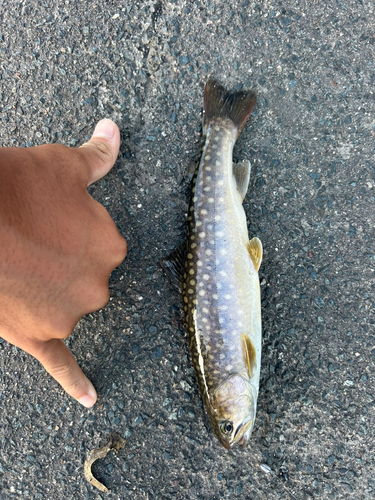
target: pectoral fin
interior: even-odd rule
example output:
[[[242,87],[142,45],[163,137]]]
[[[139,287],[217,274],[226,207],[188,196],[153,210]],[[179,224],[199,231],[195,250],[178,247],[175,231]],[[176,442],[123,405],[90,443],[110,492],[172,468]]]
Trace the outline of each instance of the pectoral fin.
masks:
[[[233,163],[233,174],[235,178],[238,191],[243,202],[247,191],[250,178],[251,166],[250,162],[247,160],[237,164]]]
[[[263,254],[262,244],[260,240],[256,237],[253,238],[253,239],[248,242],[247,247],[248,245],[248,250],[256,271],[258,272],[262,259],[262,252]]]
[[[185,242],[179,246],[175,249],[172,252],[166,259],[163,259],[159,262],[168,276],[172,284],[177,287],[178,290],[181,291],[182,277],[187,251],[187,243]]]
[[[242,339],[244,347],[246,363],[248,368],[249,377],[252,378],[256,372],[257,363],[256,358],[256,353],[255,348],[253,344],[247,334],[242,334]]]

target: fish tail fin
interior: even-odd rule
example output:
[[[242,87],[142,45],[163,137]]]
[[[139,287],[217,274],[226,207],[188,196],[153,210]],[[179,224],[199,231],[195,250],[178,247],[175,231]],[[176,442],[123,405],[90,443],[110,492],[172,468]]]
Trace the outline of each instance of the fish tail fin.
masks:
[[[216,118],[229,118],[233,123],[237,131],[238,136],[253,110],[256,102],[256,95],[254,91],[238,91],[232,93],[228,91],[214,78],[210,77],[205,86],[204,101],[203,130],[205,135],[209,123]]]

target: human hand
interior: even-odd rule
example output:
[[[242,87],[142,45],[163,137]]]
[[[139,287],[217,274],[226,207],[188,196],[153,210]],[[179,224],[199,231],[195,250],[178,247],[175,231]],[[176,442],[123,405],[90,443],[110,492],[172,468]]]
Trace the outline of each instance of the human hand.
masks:
[[[86,407],[91,407],[96,401],[96,391],[79,367],[73,356],[62,340],[70,335],[81,317],[104,306],[109,298],[108,281],[111,271],[122,262],[126,254],[126,244],[105,208],[91,197],[87,191],[87,187],[108,173],[117,158],[120,142],[119,128],[109,120],[102,120],[98,124],[90,141],[79,148],[71,148],[60,145],[51,144],[30,148],[0,148],[0,336],[12,344],[34,356],[68,393]]]

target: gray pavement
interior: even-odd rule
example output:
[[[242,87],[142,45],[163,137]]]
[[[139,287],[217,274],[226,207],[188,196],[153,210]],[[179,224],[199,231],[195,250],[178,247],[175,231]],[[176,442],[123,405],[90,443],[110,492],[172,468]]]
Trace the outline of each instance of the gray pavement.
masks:
[[[83,318],[67,343],[100,395],[97,405],[88,411],[69,398],[30,356],[0,340],[0,499],[203,499],[374,499],[374,366],[375,220],[374,5],[372,1],[205,2],[199,1],[92,2],[12,2],[0,0],[0,137],[2,146],[31,146],[53,141],[76,147],[88,139],[97,120],[106,116],[118,122],[123,140],[118,161],[109,175],[90,189],[93,196],[105,205],[129,244],[128,258],[110,277],[111,300],[103,310]],[[218,444],[205,416],[189,356],[180,299],[159,266],[159,260],[184,239],[188,191],[187,164],[199,155],[203,88],[210,73],[229,86],[256,89],[258,106],[235,149],[235,159],[250,158],[253,168],[250,188],[244,203],[251,237],[257,235],[264,244],[264,259],[260,271],[264,333],[261,384],[256,425],[249,447],[227,451]],[[99,493],[83,478],[83,462],[89,450],[103,444],[114,429],[128,440],[125,448],[94,465],[96,475],[112,490],[109,494]]]

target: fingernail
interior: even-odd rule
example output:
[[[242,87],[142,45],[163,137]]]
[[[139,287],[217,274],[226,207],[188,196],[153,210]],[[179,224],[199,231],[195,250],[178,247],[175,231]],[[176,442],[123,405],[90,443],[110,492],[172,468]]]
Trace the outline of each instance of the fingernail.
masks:
[[[93,386],[91,385],[85,395],[78,399],[79,403],[80,403],[87,408],[88,408],[92,407],[95,403],[97,399],[97,395],[95,390]]]
[[[108,139],[112,139],[114,135],[116,130],[116,126],[115,123],[108,119],[104,119],[100,121],[99,121],[95,128],[94,132],[92,137],[103,137]]]

